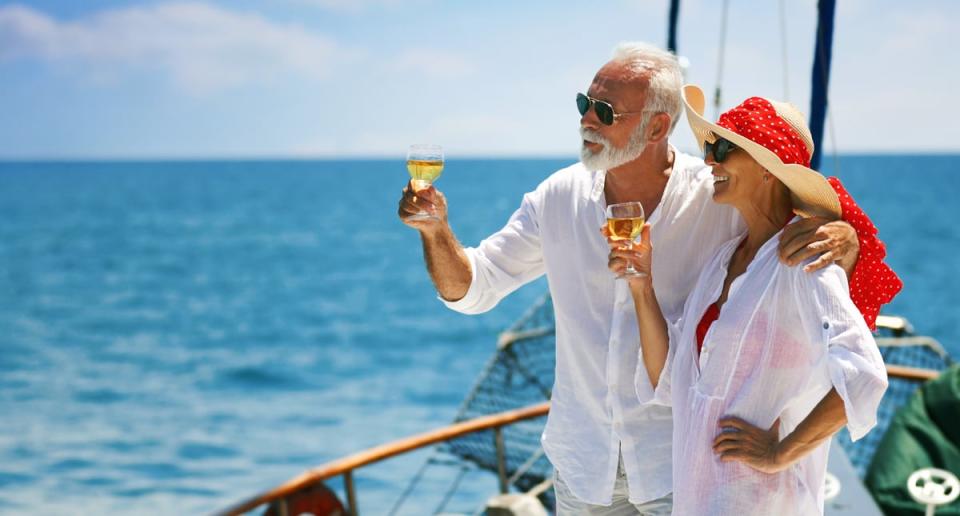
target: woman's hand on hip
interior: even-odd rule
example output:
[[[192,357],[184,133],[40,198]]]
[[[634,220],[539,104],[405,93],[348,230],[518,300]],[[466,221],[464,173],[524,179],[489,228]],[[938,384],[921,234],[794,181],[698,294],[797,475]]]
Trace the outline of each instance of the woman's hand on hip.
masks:
[[[750,424],[740,418],[729,416],[720,419],[719,424],[721,431],[714,440],[713,445],[714,452],[719,455],[720,460],[725,462],[734,461],[742,462],[754,469],[766,473],[775,473],[786,469],[789,465],[782,460],[779,451],[779,418],[775,421],[770,429],[765,430]]]

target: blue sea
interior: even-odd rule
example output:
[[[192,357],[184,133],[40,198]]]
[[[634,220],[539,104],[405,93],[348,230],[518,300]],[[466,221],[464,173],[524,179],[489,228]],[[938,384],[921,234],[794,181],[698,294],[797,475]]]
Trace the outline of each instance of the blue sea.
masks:
[[[403,161],[0,162],[0,513],[63,514],[178,514],[211,512],[286,480],[308,468],[370,446],[447,424],[495,347],[496,336],[547,288],[543,280],[521,289],[488,314],[470,317],[450,312],[437,301],[424,268],[417,234],[396,220],[397,201],[407,178]],[[919,332],[938,338],[955,357],[960,355],[960,259],[960,155],[923,156],[843,156],[825,161],[825,173],[839,176],[876,223],[889,250],[888,260],[907,285],[886,312],[907,316]],[[467,246],[501,227],[527,190],[574,159],[508,160],[450,160],[438,186],[449,198],[452,226]],[[358,471],[359,508],[366,514],[384,514],[426,456],[422,453]]]

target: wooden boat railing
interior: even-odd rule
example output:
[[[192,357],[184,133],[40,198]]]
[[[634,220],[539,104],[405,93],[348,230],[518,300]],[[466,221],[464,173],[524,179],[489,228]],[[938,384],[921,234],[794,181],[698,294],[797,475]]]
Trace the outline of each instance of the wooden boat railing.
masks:
[[[358,510],[352,472],[356,469],[410,451],[453,439],[468,434],[486,430],[494,430],[495,447],[497,451],[498,473],[501,493],[507,493],[507,478],[502,427],[515,423],[544,416],[549,412],[549,401],[535,405],[477,418],[384,444],[325,464],[309,470],[274,488],[252,497],[217,513],[222,516],[242,514],[264,504],[278,501],[280,505],[280,514],[286,515],[285,498],[300,490],[331,478],[342,475],[346,492],[348,515],[357,516]]]
[[[287,515],[285,498],[296,492],[342,474],[347,498],[348,515],[359,516],[352,472],[356,469],[398,455],[479,431],[494,430],[494,443],[497,453],[498,472],[500,493],[506,493],[508,489],[503,436],[501,429],[505,426],[546,415],[549,410],[549,401],[539,404],[472,419],[388,443],[330,462],[309,470],[274,488],[249,498],[215,514],[219,516],[232,516],[242,514],[262,505],[274,502],[279,502],[281,515]],[[888,376],[922,382],[936,378],[941,372],[933,370],[893,365],[886,365]]]
[[[888,376],[903,379],[923,382],[937,378],[940,375],[941,371],[888,364],[886,366]]]

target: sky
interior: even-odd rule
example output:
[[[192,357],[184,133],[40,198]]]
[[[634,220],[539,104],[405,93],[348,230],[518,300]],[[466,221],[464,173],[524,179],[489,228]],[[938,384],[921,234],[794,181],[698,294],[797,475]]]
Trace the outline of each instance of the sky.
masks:
[[[127,159],[401,157],[410,143],[441,143],[449,156],[574,156],[579,144],[575,93],[585,90],[618,41],[640,40],[666,45],[667,0],[552,1],[312,0],[215,1],[49,0],[22,2],[0,1],[0,159]],[[826,150],[844,152],[960,152],[960,106],[952,92],[960,80],[960,65],[951,31],[960,23],[960,3],[955,0],[838,0]],[[792,102],[808,113],[817,0],[729,0],[726,44],[720,49],[721,0],[682,0],[678,52],[690,62],[685,78],[710,93],[720,83],[724,110],[755,94]],[[694,144],[683,121],[671,138],[682,149]]]

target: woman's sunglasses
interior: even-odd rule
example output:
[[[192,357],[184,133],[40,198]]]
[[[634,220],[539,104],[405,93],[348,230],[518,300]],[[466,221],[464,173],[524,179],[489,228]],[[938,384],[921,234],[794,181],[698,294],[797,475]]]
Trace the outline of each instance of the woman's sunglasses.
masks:
[[[589,97],[581,93],[577,93],[577,104],[578,110],[581,116],[585,115],[589,111],[592,106],[600,122],[608,126],[613,124],[616,120],[625,115],[641,113],[647,110],[631,112],[616,113],[612,105],[607,102]]]
[[[713,158],[716,163],[722,163],[732,151],[738,148],[737,146],[728,140],[718,136],[714,142],[704,142],[704,158],[706,159],[707,155],[713,153]]]

